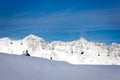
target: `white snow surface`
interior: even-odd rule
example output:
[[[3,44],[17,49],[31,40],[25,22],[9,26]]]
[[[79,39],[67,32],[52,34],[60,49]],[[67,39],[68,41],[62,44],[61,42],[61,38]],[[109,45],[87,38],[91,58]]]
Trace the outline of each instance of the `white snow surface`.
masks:
[[[50,43],[48,43],[43,39],[39,37],[32,34],[29,35],[24,38],[25,39],[19,40],[12,40],[11,39],[7,37],[5,38],[1,38],[0,41],[0,52],[5,53],[21,55],[21,54],[25,53],[26,50],[28,50],[29,54],[32,56],[40,57],[43,58],[50,59],[51,56],[53,60],[66,61],[73,64],[92,64],[115,65],[120,65],[120,44],[114,43],[110,44],[112,45],[107,45],[104,43],[90,42],[83,38],[80,38],[79,40],[68,42],[58,41],[54,41]],[[11,45],[11,40],[12,42],[12,44]],[[83,54],[80,53],[84,52],[83,53]]]
[[[116,65],[73,65],[66,62],[50,60],[36,57],[31,57],[20,55],[16,55],[6,54],[0,53],[0,80],[120,80],[120,66]]]

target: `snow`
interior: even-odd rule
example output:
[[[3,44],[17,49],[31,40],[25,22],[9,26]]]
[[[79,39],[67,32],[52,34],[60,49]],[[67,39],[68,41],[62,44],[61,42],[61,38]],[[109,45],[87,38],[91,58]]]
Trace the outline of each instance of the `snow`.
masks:
[[[114,43],[110,44],[112,45],[107,45],[104,43],[102,43],[90,42],[83,38],[83,37],[78,40],[73,41],[69,42],[58,41],[54,41],[50,43],[48,43],[43,39],[40,37],[36,36],[32,34],[31,34],[20,40],[12,40],[6,37],[7,38],[1,38],[0,41],[0,52],[5,53],[21,55],[22,54],[27,50],[28,50],[30,55],[32,56],[39,57],[43,58],[50,59],[51,56],[54,60],[61,61],[65,61],[74,64],[91,64],[113,65],[120,65],[120,44]],[[14,44],[11,44],[11,40],[12,42]],[[80,53],[85,52],[82,54]]]
[[[120,80],[120,75],[119,77],[120,71],[120,66],[110,65],[73,65],[66,62],[61,61],[57,61],[51,60],[35,57],[30,57],[21,55],[15,55],[0,53],[0,80]]]

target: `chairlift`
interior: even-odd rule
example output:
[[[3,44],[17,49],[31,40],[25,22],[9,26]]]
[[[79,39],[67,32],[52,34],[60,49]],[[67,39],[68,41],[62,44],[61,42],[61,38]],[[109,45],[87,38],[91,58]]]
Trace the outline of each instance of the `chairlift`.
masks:
[[[45,49],[43,46],[42,49]]]
[[[23,45],[22,39],[20,44]]]
[[[51,49],[54,50],[54,47]]]
[[[83,50],[81,53],[82,54],[84,54]]]
[[[100,56],[100,54],[97,55]]]
[[[10,44],[14,44],[12,42],[12,40]]]
[[[12,39],[10,43],[11,44],[13,44]]]
[[[70,52],[73,53],[73,51]]]

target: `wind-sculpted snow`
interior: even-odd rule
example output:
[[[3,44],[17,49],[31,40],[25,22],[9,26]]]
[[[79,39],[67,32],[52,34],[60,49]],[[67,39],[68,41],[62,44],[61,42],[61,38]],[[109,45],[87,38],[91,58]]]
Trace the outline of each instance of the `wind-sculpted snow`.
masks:
[[[20,55],[13,55],[0,53],[0,80],[120,80],[120,68],[119,66],[111,65],[73,65],[66,63],[68,62],[57,61],[49,60],[40,58],[24,56]]]
[[[70,42],[56,41],[54,41],[50,43],[48,43],[43,39],[37,36],[30,34],[32,35],[29,35],[23,39],[21,40],[12,40],[8,38],[1,38],[0,41],[0,52],[8,53],[12,54],[16,54],[20,55],[24,53],[27,49],[31,56],[33,56],[40,57],[50,59],[50,57],[55,60],[66,61],[73,64],[97,64],[114,65],[120,65],[120,44],[114,43],[110,44],[112,45],[107,45],[104,43],[100,43],[90,42],[83,38],[81,38],[78,40]],[[12,41],[12,45],[11,43]]]

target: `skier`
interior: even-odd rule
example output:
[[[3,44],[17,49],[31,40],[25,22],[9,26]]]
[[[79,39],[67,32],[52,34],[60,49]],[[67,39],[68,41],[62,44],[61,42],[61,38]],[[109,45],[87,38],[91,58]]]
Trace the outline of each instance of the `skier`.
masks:
[[[29,55],[28,50],[26,50],[26,56],[30,56],[30,53]]]
[[[52,60],[52,57],[49,58]]]

